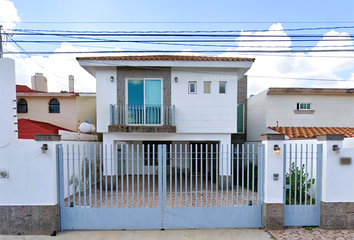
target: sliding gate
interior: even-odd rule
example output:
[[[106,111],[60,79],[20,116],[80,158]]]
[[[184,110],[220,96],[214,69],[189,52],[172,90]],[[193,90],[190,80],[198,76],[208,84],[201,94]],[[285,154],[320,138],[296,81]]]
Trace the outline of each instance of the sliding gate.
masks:
[[[59,144],[57,148],[57,157],[59,165],[59,190],[60,230],[77,229],[156,229],[261,227],[261,205],[263,154],[263,145],[241,145],[229,146],[198,144],[189,145],[175,144],[162,145],[148,144],[144,145],[132,144],[116,144],[112,146],[104,146],[100,144],[89,144],[63,145]]]

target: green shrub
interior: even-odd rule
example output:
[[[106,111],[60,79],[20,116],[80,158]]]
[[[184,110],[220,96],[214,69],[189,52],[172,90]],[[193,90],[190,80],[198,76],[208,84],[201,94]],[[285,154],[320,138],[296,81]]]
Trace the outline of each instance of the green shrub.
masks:
[[[315,179],[308,179],[308,174],[305,170],[305,164],[302,165],[302,169],[296,166],[294,162],[291,165],[290,173],[286,173],[286,185],[290,185],[291,182],[291,189],[287,189],[286,192],[286,204],[290,203],[289,198],[290,200],[290,190],[291,192],[291,205],[299,205],[300,203],[300,191],[301,193],[301,204],[305,204],[305,202],[310,205],[310,198],[308,194],[311,189],[311,186],[315,183]],[[315,204],[315,200],[316,199],[312,198],[312,204]],[[295,191],[296,193],[297,198],[295,204]]]

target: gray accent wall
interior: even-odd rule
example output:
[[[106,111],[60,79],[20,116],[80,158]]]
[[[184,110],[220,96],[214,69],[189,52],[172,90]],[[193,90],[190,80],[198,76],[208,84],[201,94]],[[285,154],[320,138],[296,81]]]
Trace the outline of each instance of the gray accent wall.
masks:
[[[125,80],[131,78],[163,78],[163,105],[171,105],[171,68],[163,67],[146,68],[132,67],[117,67],[117,104],[126,104],[125,100],[126,88],[125,84]]]
[[[242,103],[246,104],[247,102],[247,77],[245,74],[243,77],[238,80],[238,87],[237,92],[238,90],[237,97],[237,103]]]

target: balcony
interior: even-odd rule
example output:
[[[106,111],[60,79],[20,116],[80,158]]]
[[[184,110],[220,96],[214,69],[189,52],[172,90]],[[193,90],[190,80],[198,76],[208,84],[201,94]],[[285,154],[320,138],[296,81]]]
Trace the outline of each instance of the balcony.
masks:
[[[175,109],[174,105],[125,105],[110,105],[110,119],[109,132],[136,132],[143,133],[141,132],[152,133],[176,133],[175,120]]]

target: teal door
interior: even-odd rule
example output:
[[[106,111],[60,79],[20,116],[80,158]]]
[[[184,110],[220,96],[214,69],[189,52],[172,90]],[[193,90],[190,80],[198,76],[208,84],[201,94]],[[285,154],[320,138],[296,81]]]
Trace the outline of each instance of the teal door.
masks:
[[[162,95],[161,92],[161,79],[144,79],[140,80],[128,80],[128,124],[136,124],[159,125],[162,123],[161,118]]]

